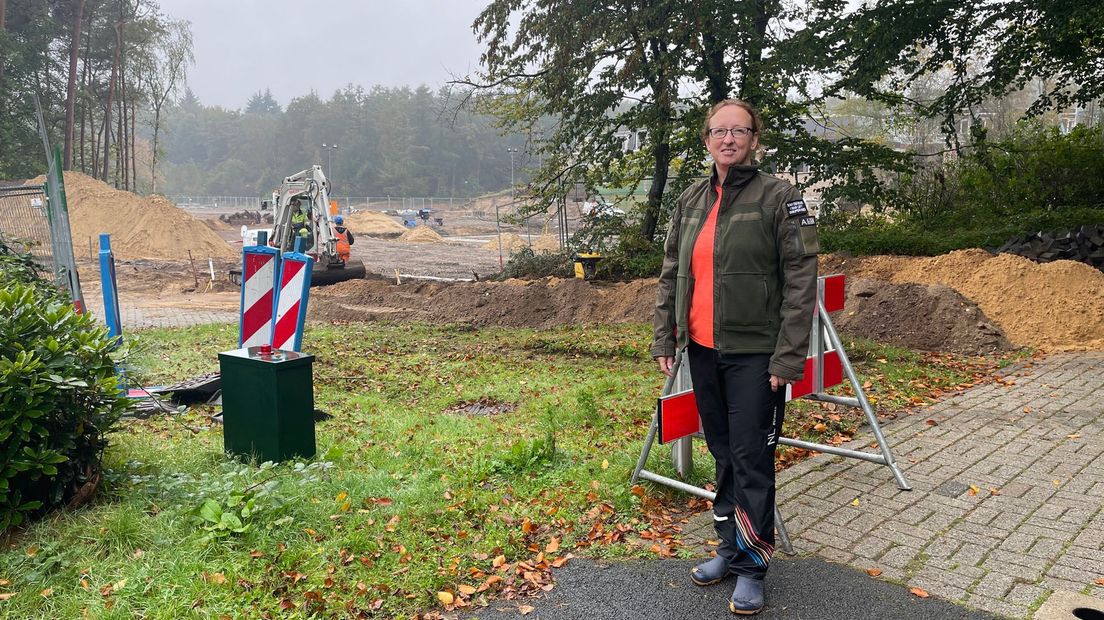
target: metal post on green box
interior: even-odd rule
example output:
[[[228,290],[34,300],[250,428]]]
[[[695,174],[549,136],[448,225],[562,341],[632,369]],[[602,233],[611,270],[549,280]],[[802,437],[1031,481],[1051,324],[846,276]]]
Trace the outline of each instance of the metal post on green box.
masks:
[[[224,450],[232,455],[255,459],[260,462],[312,457],[316,453],[312,369],[314,356],[276,349],[264,345],[219,353],[222,387]]]

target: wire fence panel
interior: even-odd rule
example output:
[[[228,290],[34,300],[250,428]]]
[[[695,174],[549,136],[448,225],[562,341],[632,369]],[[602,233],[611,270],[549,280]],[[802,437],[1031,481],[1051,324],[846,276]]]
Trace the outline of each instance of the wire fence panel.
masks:
[[[46,198],[43,186],[29,185],[25,186],[10,186],[0,187],[0,231],[9,245],[18,251],[29,253],[47,270],[52,270],[54,261],[48,216],[46,210]]]

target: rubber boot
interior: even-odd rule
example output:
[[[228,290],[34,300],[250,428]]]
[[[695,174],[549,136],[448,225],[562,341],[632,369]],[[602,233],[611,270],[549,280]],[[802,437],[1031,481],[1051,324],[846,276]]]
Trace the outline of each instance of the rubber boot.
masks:
[[[691,579],[694,584],[701,586],[711,585],[719,582],[731,575],[730,568],[731,561],[738,551],[736,537],[734,515],[723,517],[714,514],[714,523],[716,532],[721,542],[716,556],[696,566],[691,572]]]
[[[765,605],[765,581],[744,576],[739,576],[734,590],[729,601],[729,609],[733,614],[742,615],[753,615],[759,613]]]

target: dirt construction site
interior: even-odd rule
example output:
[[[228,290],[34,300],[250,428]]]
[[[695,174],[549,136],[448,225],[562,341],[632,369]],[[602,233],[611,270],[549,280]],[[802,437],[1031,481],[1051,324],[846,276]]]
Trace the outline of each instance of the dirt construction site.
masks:
[[[978,354],[1029,347],[1045,351],[1104,350],[1104,272],[1071,260],[1040,264],[1021,257],[972,249],[929,258],[890,256],[852,257],[822,255],[820,274],[844,273],[848,276],[846,306],[832,318],[843,333],[919,350]],[[656,279],[617,283],[562,279],[486,281],[500,270],[500,241],[492,209],[489,220],[481,211],[444,213],[445,226],[405,228],[398,218],[366,210],[349,215],[347,224],[357,237],[351,254],[364,262],[369,276],[311,290],[308,319],[313,322],[412,321],[440,324],[542,328],[564,324],[650,322],[654,302]],[[240,291],[225,275],[240,262],[240,230],[210,214],[190,213],[157,196],[148,198],[117,190],[81,174],[65,173],[72,231],[86,299],[93,311],[101,305],[98,267],[91,242],[101,232],[111,233],[124,329],[236,320]],[[548,224],[539,221],[529,228],[502,225],[501,256],[530,243],[536,252],[560,247]]]

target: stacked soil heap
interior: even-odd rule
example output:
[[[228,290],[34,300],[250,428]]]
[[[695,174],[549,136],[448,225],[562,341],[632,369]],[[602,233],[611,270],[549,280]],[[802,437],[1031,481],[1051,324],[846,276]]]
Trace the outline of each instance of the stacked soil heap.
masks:
[[[381,213],[369,211],[359,211],[349,215],[345,219],[346,226],[356,234],[391,238],[399,236],[408,231],[391,217]]]
[[[432,282],[395,285],[381,278],[377,280],[353,280],[312,291],[314,302],[309,308],[309,319],[316,321],[412,320],[433,323],[460,323],[473,325],[541,328],[555,325],[636,322],[650,322],[654,305],[656,279],[597,286],[579,279],[544,278],[537,280],[509,280],[501,282],[451,283]]]
[[[505,252],[512,253],[528,245],[527,240],[515,233],[504,233],[494,237],[483,244],[481,248],[498,251],[499,247],[501,237],[501,249]]]
[[[948,287],[942,285],[896,284],[854,277],[847,283],[847,295],[844,310],[831,315],[834,324],[840,332],[910,349],[968,354],[991,353],[1010,350],[1014,348],[1001,330],[988,319],[975,303]]]
[[[532,238],[531,248],[535,253],[548,252],[558,252],[560,248],[558,239],[554,235],[544,234]],[[501,237],[502,249],[511,253],[530,246],[529,237],[514,233],[503,233]],[[499,240],[497,236],[482,244],[483,249],[497,250],[499,246]]]
[[[971,249],[928,258],[878,256],[844,259],[836,256],[822,257],[821,274],[843,272],[855,277],[869,278],[897,284],[910,283],[947,286],[976,304],[984,314],[996,324],[1014,345],[1035,347],[1047,350],[1083,350],[1104,348],[1104,273],[1082,263],[1063,260],[1040,265],[1022,257],[1006,254],[993,256],[983,250]],[[929,321],[922,313],[911,312],[910,321]]]
[[[437,243],[444,242],[444,239],[435,231],[428,226],[424,225],[419,225],[412,229],[408,229],[397,238],[401,241],[413,243]]]
[[[130,192],[118,190],[100,181],[78,172],[64,172],[64,179],[73,243],[76,248],[84,248],[92,237],[94,249],[99,247],[99,233],[111,234],[111,248],[118,259],[187,260],[189,249],[195,259],[218,258],[234,258],[241,255],[205,224],[160,196],[143,197]],[[39,177],[32,183],[42,183],[45,178]]]

